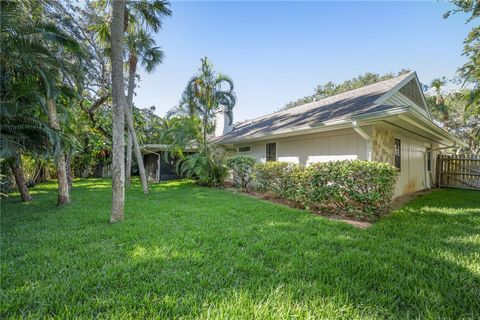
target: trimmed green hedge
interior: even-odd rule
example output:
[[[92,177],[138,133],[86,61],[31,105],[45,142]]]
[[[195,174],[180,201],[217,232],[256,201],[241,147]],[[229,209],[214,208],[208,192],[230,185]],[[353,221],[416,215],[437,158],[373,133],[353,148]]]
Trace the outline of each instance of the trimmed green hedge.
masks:
[[[276,197],[296,202],[301,206],[310,210],[327,214],[339,214],[367,220],[374,220],[388,212],[390,203],[392,199],[396,180],[398,173],[396,168],[385,163],[356,160],[335,161],[313,164],[307,167],[300,165],[282,162],[257,163],[253,170],[253,180],[255,188],[259,191],[273,193]]]

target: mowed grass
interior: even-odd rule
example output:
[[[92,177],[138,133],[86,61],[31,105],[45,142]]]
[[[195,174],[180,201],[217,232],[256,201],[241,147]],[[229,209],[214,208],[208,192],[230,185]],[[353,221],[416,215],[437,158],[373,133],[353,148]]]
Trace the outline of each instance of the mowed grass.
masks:
[[[126,192],[126,221],[109,226],[111,193],[109,180],[76,180],[72,194],[73,204],[64,208],[56,208],[56,185],[50,182],[32,189],[34,202],[27,204],[20,203],[16,194],[1,203],[1,291],[0,318],[110,318],[289,319],[322,318],[337,319],[480,318],[480,192],[459,190],[440,190],[420,197],[368,229],[362,229],[297,210],[226,191],[204,188],[185,181],[151,185],[151,193],[143,196],[138,184]]]

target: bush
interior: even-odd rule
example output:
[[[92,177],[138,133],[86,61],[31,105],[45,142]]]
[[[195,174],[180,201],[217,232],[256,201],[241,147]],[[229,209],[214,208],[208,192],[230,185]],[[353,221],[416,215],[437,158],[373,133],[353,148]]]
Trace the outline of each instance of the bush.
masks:
[[[334,161],[314,164],[308,167],[294,164],[278,162],[259,163],[255,165],[253,174],[255,187],[261,192],[271,192],[277,197],[293,201],[310,210],[317,211],[328,214],[339,214],[369,220],[374,220],[387,212],[393,195],[397,174],[397,170],[392,166],[385,163],[355,160],[351,161]]]
[[[233,176],[233,181],[236,187],[245,189],[249,189],[248,188],[252,179],[252,171],[255,164],[255,159],[250,157],[240,156],[236,156],[228,159],[227,158],[226,165],[228,169],[232,170]]]
[[[222,157],[212,156],[208,157],[201,154],[193,154],[185,158],[177,163],[177,172],[182,176],[193,179],[198,179],[198,183],[201,185],[218,187],[223,184],[227,174],[227,169],[224,165]]]

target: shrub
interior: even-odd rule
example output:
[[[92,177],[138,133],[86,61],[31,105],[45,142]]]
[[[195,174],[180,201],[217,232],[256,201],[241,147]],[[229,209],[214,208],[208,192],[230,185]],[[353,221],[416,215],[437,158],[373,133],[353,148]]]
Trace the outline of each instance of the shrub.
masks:
[[[255,159],[250,157],[240,156],[230,157],[226,162],[226,166],[233,171],[233,181],[236,187],[242,188],[247,190],[252,179],[252,171],[255,164]]]
[[[227,173],[227,169],[224,165],[222,158],[214,156],[207,157],[207,156],[200,154],[194,154],[189,156],[177,163],[177,171],[179,174],[188,178],[197,179],[200,185],[211,186],[220,186],[225,180]]]
[[[368,220],[376,219],[388,211],[389,204],[392,198],[397,174],[397,170],[392,166],[385,163],[354,160],[352,161],[334,161],[314,164],[308,167],[299,165],[279,162],[264,163],[255,165],[253,174],[255,187],[260,191],[271,192],[277,197],[293,201],[310,210],[318,211],[329,214],[340,214]]]

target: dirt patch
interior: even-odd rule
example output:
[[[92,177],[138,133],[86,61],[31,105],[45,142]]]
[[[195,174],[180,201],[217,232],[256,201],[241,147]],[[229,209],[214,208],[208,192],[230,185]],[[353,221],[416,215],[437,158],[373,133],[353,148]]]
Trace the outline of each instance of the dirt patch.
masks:
[[[270,194],[266,193],[262,193],[253,191],[245,192],[239,190],[232,187],[226,187],[225,190],[236,193],[274,203],[298,209],[305,209],[296,203],[292,201],[277,198]],[[351,225],[355,227],[364,229],[370,227],[372,223],[348,217],[337,215],[329,215],[319,212],[311,212],[314,214],[319,215],[326,218],[331,220],[340,221]]]
[[[392,210],[396,210],[400,208],[404,205],[412,200],[417,197],[423,195],[428,194],[432,192],[432,189],[427,189],[423,190],[412,193],[395,198],[391,204],[391,206]]]

